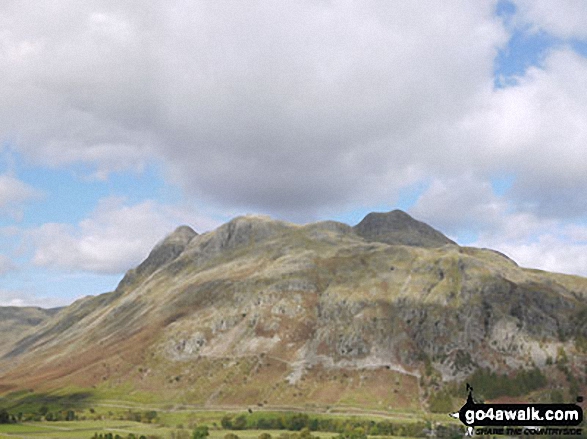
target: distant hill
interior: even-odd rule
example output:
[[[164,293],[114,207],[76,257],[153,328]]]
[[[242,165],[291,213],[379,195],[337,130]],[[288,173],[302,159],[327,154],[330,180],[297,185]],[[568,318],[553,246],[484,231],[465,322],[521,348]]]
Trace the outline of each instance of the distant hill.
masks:
[[[496,382],[489,396],[532,394],[534,399],[547,398],[554,389],[569,397],[585,390],[584,373],[587,363],[587,279],[522,268],[509,258],[492,250],[459,246],[438,231],[400,211],[369,214],[354,228],[333,220],[300,226],[261,216],[238,217],[211,232],[200,234],[183,225],[159,243],[140,266],[128,271],[114,292],[80,300],[43,321],[4,351],[0,364],[4,391],[26,388],[48,390],[67,386],[124,389],[124,395],[152,393],[160,400],[216,407],[237,405],[338,406],[387,410],[391,408],[420,409],[434,403],[441,390],[460,380],[473,379],[478,383]]]
[[[36,327],[57,313],[62,308],[47,309],[32,307],[0,307],[0,353],[6,352],[12,344],[22,338],[24,334],[31,329]]]

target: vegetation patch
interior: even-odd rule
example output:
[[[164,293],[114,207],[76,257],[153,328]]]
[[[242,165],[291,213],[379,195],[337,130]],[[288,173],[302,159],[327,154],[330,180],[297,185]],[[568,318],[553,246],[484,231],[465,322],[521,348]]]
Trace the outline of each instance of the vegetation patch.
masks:
[[[478,368],[467,380],[475,390],[475,394],[485,399],[494,399],[502,396],[517,397],[524,395],[530,392],[541,388],[547,385],[547,380],[545,375],[537,367],[529,370],[520,370],[513,376],[509,376],[505,374],[499,374],[484,368]]]

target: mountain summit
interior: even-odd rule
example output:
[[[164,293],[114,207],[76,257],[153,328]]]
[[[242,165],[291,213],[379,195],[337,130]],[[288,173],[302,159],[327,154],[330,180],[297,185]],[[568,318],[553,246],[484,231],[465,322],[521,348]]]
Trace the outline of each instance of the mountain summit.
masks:
[[[129,271],[120,282],[117,290],[122,290],[128,285],[151,274],[158,268],[174,259],[185,250],[188,244],[194,237],[198,235],[191,227],[184,225],[179,227],[162,241],[157,244],[149,254],[147,258],[137,267]]]
[[[587,368],[587,279],[521,268],[508,258],[492,250],[459,246],[436,230],[400,211],[368,214],[355,228],[333,221],[297,225],[260,216],[238,217],[208,233],[199,234],[184,225],[160,242],[139,266],[129,271],[114,292],[82,299],[44,320],[0,351],[0,382],[4,391],[24,389],[51,390],[67,386],[94,387],[155,394],[159,400],[215,407],[235,405],[304,406],[352,406],[381,410],[400,407],[419,410],[444,383],[474,378],[479,373],[526,377],[520,395],[530,389],[546,393],[563,387],[576,396],[580,383],[571,377],[582,375]],[[527,387],[528,377],[548,377]]]
[[[451,244],[456,245],[456,243],[445,236],[441,233],[425,223],[416,220],[406,213],[400,210],[394,210],[387,213],[370,213],[358,224],[354,227],[355,233],[369,241],[373,241],[382,242],[393,245],[404,245],[428,247],[440,247],[444,245]]]

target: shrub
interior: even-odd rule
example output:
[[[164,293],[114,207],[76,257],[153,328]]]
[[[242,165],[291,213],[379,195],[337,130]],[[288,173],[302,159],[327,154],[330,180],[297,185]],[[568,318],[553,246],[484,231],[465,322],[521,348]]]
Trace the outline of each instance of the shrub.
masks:
[[[208,427],[206,426],[199,426],[194,429],[194,430],[192,434],[192,439],[202,439],[206,438],[209,434]]]
[[[234,420],[232,424],[232,428],[236,430],[244,430],[247,426],[247,421],[245,416],[244,415],[240,415]]]
[[[429,402],[429,407],[431,412],[436,413],[450,413],[453,409],[453,405],[451,397],[447,391],[440,391],[431,396]]]
[[[233,428],[232,417],[228,416],[224,416],[221,420],[221,424],[222,428],[227,429],[231,429]]]
[[[12,420],[10,415],[7,411],[6,409],[1,409],[0,412],[0,424],[6,424],[11,423]]]
[[[338,436],[338,439],[367,439],[367,436],[363,428],[358,427],[356,428],[350,429],[342,433]]]

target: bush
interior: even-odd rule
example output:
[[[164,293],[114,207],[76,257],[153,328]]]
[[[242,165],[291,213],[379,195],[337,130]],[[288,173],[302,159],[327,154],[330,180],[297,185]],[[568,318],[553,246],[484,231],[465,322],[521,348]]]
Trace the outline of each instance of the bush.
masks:
[[[309,422],[309,418],[307,414],[298,413],[300,414],[294,414],[289,416],[284,419],[284,425],[288,430],[299,431],[303,429],[308,427]]]
[[[147,423],[152,423],[157,417],[158,413],[155,411],[149,411],[144,413],[144,419],[145,419]]]
[[[359,427],[351,429],[350,429],[342,433],[338,436],[338,439],[367,439],[367,435],[363,429]]]
[[[448,413],[453,410],[453,406],[452,399],[450,395],[447,391],[440,391],[431,396],[429,402],[429,408],[432,413]]]
[[[224,416],[221,420],[221,424],[222,428],[227,429],[233,429],[232,417],[228,416]]]
[[[0,424],[7,424],[12,422],[12,418],[10,414],[8,413],[6,409],[1,409],[0,412]]]
[[[497,374],[487,369],[478,369],[470,376],[468,381],[475,390],[475,395],[487,399],[492,399],[501,396],[509,396],[514,397],[524,395],[534,390],[544,387],[547,383],[546,377],[539,369],[535,368],[530,370],[519,370],[514,377],[510,377],[504,374]]]
[[[202,439],[206,438],[209,434],[208,427],[206,426],[199,426],[194,429],[194,430],[192,434],[192,439]]]
[[[247,426],[247,421],[245,416],[244,415],[240,415],[234,420],[232,424],[232,428],[236,430],[244,430]]]

